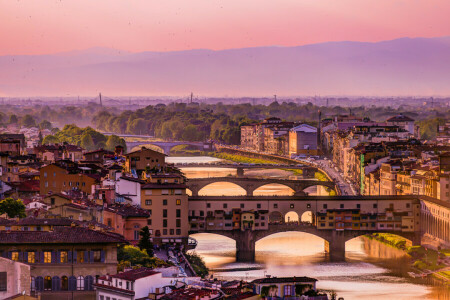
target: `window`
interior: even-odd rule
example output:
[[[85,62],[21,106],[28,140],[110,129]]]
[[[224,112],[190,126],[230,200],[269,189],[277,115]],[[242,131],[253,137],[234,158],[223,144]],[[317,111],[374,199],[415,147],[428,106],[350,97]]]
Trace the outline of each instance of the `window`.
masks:
[[[278,204],[275,203],[273,206],[274,208],[278,208]]]
[[[240,205],[240,208],[244,208],[245,206],[244,202],[243,204],[242,202]]]
[[[167,214],[167,209],[163,209],[163,217],[166,218],[167,218],[168,212]]]
[[[323,209],[327,209],[327,204],[323,204]]]
[[[53,196],[51,199],[51,205],[55,205],[55,199]]]
[[[45,187],[48,187],[48,181],[45,181]]]
[[[163,227],[167,227],[167,219],[163,219]]]
[[[44,176],[46,179],[47,176],[47,172],[44,172]]]
[[[290,208],[293,209],[294,208],[294,204],[290,204]]]
[[[61,281],[61,290],[66,291],[68,290],[68,277],[66,276],[62,276]]]
[[[182,195],[182,190],[180,189],[175,189],[175,195]]]
[[[94,262],[101,262],[101,251],[99,250],[94,250],[93,252]]]
[[[307,205],[308,210],[310,207],[311,209],[311,204],[309,202]]]
[[[139,230],[135,230],[134,233],[134,240],[139,240],[140,238]]]
[[[77,279],[77,290],[84,290],[84,277],[82,276],[78,276]]]
[[[30,263],[35,263],[36,261],[36,252],[32,251],[31,251],[29,252],[28,253],[27,258],[27,262]]]
[[[362,207],[360,206],[362,205],[358,204],[355,206],[359,209]]]
[[[200,215],[201,217],[204,216],[204,211],[200,211]]]
[[[226,203],[224,203],[223,206],[224,210],[225,209],[228,207]]]
[[[163,205],[167,205],[168,202],[167,199],[164,199],[163,201]]]
[[[179,218],[181,217],[181,211],[182,210],[178,209],[176,211],[176,217]]]
[[[145,190],[145,195],[152,195],[152,190]]]
[[[170,192],[166,189],[163,189],[161,192],[162,195],[168,195],[169,193]]]
[[[170,229],[170,235],[174,235],[174,229]]]
[[[176,205],[181,205],[181,200],[179,199],[176,200]]]
[[[16,261],[20,260],[19,259],[19,252],[17,251],[13,251],[11,254],[11,260]]]
[[[410,208],[410,203],[407,203],[406,206],[406,208]]]
[[[340,208],[343,209],[344,208],[344,204],[340,204]]]
[[[52,255],[51,251],[44,251],[44,263],[51,263],[51,258],[52,260],[51,253]]]
[[[176,233],[177,235],[181,235],[181,229],[176,229]]]
[[[78,263],[82,263],[86,262],[84,260],[85,251],[81,250],[77,250],[76,262]]]
[[[126,285],[126,289],[129,290],[129,282],[127,280]]]
[[[147,225],[152,225],[152,220],[150,219],[147,220]]]
[[[207,208],[211,208],[211,204],[209,203],[207,203]]]
[[[7,289],[7,272],[0,272],[0,291],[6,291]]]
[[[373,204],[373,208],[377,208],[377,204]]]
[[[176,219],[176,227],[181,227],[181,219]]]
[[[259,209],[261,208],[261,204],[258,203],[257,206],[258,210]]]
[[[68,263],[68,251],[61,251],[60,254],[60,262],[63,263]]]
[[[44,279],[44,290],[48,291],[52,289],[52,278],[50,276],[46,276]]]
[[[145,205],[152,205],[152,200],[145,200]]]
[[[163,235],[167,235],[167,229],[163,229]]]

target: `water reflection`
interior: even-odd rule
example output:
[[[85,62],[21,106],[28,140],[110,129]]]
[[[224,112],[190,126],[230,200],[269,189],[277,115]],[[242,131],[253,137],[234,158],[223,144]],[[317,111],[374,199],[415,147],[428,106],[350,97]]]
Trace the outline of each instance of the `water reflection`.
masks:
[[[274,234],[259,241],[256,245],[256,263],[236,263],[235,258],[235,242],[228,238],[217,235],[205,234],[196,234],[192,236],[198,240],[198,245],[195,251],[203,257],[209,268],[220,270],[213,273],[215,277],[233,279],[252,279],[262,277],[267,274],[275,276],[309,276],[319,279],[318,288],[337,291],[339,296],[347,299],[391,299],[410,300],[427,299],[450,300],[450,290],[438,281],[431,278],[425,280],[408,278],[406,274],[410,266],[409,258],[401,251],[369,239],[357,238],[346,242],[346,262],[340,263],[330,263],[324,252],[324,242],[321,238],[304,233],[294,232]],[[188,178],[236,175],[236,171],[232,169],[210,168],[202,168],[190,169],[186,168],[184,171]],[[213,189],[203,191],[209,195],[224,195],[228,193],[235,194],[239,192],[227,183],[221,183]],[[281,193],[286,192],[286,187],[266,186],[266,191],[270,193]],[[187,162],[208,162],[208,158],[195,158],[178,159]],[[262,170],[264,176],[281,176],[274,170]],[[315,193],[313,188],[309,194]]]

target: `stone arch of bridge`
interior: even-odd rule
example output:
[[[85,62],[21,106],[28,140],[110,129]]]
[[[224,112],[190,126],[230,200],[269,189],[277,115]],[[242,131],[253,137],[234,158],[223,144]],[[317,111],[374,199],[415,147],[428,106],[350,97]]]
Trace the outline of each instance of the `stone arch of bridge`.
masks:
[[[155,145],[150,142],[143,142],[140,144],[131,144],[134,146],[127,152],[132,152],[140,150],[142,147],[146,147],[146,148],[154,150],[159,152],[164,153],[164,149],[161,147],[157,145]]]
[[[247,192],[245,186],[243,186],[235,182],[225,181],[226,180],[222,180],[220,181],[216,181],[203,185],[198,186],[194,186],[190,188],[192,194],[196,193],[196,195],[200,195],[201,192],[206,188],[213,186],[217,184],[226,183],[231,184],[236,187],[240,188],[242,190],[240,194],[245,196]],[[222,194],[219,195],[219,194],[215,196],[221,196]],[[240,195],[235,195],[238,196]]]
[[[280,193],[278,192],[275,194],[264,193],[264,195],[269,196],[278,195],[276,196],[286,195],[291,196],[295,194],[296,192],[291,186],[281,183],[266,183],[262,185],[261,185],[253,190],[252,194],[256,196],[258,195],[258,193],[256,193],[254,192],[259,192],[260,195],[261,193],[262,195],[263,188],[268,186],[272,186],[272,187],[276,186],[278,188],[288,188],[290,192],[286,193]]]

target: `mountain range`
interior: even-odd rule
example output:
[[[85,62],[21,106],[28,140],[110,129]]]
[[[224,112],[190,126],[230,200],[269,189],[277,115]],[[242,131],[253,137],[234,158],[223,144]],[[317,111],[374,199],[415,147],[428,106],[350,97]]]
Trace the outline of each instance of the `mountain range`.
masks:
[[[95,95],[99,92],[111,96],[163,95],[170,96],[193,94],[207,96],[270,96],[274,94],[287,96],[318,95],[450,95],[450,37],[434,38],[405,38],[374,43],[358,42],[331,42],[292,47],[280,47],[276,46],[221,50],[217,51],[204,49],[167,52],[147,52],[133,53],[107,48],[97,48],[45,55],[0,56],[0,96],[58,96]]]

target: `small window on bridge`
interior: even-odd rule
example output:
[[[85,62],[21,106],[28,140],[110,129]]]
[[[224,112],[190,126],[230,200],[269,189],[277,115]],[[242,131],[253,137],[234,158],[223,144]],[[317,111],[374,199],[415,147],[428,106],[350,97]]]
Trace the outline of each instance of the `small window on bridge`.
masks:
[[[294,208],[294,204],[290,204],[290,208],[293,209]]]
[[[261,208],[261,204],[258,203],[257,206],[257,208]]]
[[[373,208],[377,208],[377,204],[373,204]]]
[[[359,209],[362,207],[360,206],[362,205],[358,204],[355,206]]]
[[[227,204],[225,202],[223,205],[223,208],[227,208]]]
[[[244,203],[241,203],[240,206],[240,208],[244,208],[245,204],[244,206]]]
[[[343,209],[344,208],[344,204],[340,204],[340,208]]]
[[[275,203],[273,206],[274,208],[278,208],[278,204]]]
[[[311,204],[308,203],[307,206],[307,208],[311,208]]]
[[[327,204],[323,204],[323,209],[327,209]]]
[[[207,208],[211,208],[211,204],[209,203],[207,203]]]
[[[406,208],[410,208],[410,203],[407,203],[406,206]]]

